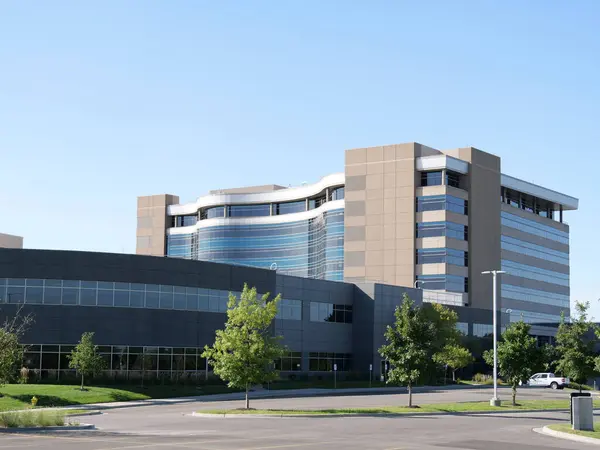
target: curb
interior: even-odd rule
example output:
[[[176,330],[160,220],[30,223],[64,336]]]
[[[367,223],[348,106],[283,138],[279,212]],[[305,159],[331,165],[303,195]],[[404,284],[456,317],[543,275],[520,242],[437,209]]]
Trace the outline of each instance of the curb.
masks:
[[[89,416],[93,416],[105,414],[101,411],[95,411],[97,410],[87,412],[83,412],[79,413],[69,414],[69,410],[65,410],[66,416],[67,417],[72,417]]]
[[[90,430],[95,429],[95,425],[91,424],[81,424],[79,425],[58,426],[42,427],[4,428],[0,428],[0,433],[10,434],[23,433],[35,433],[54,432],[69,431]]]
[[[369,418],[367,417],[377,418],[381,417],[386,418],[396,418],[407,417],[412,418],[417,417],[455,415],[466,416],[523,413],[552,412],[566,412],[570,410],[566,409],[532,409],[530,410],[487,411],[457,412],[434,412],[412,413],[364,413],[316,414],[233,414],[225,413],[213,414],[207,413],[193,412],[190,416],[202,418],[215,418],[219,419],[232,418],[293,418],[347,418],[351,417],[360,418]]]
[[[593,438],[571,434],[550,429],[546,425],[542,428],[534,428],[533,431],[542,434],[550,436],[557,438],[579,442],[591,444],[596,445],[600,445],[600,439]]]

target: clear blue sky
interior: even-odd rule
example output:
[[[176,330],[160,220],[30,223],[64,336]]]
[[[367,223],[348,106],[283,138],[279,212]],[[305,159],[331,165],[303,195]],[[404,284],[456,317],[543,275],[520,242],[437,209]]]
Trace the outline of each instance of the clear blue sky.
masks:
[[[0,231],[24,236],[26,247],[135,252],[136,196],[171,192],[187,202],[214,188],[270,183],[297,185],[343,169],[343,149],[415,141],[438,148],[473,146],[502,156],[504,172],[580,198],[580,211],[567,214],[572,236],[572,299],[592,301],[595,316],[600,319],[599,231],[600,157],[596,147],[600,141],[600,2],[594,1],[308,1],[129,1],[77,2],[5,1],[0,3]]]

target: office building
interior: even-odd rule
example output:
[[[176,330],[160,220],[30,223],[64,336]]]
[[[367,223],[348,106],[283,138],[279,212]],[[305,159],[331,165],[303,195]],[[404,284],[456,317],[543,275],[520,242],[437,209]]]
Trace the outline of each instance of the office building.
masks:
[[[180,204],[178,196],[157,195],[138,198],[137,254],[221,262],[246,266],[276,269],[278,273],[318,279],[419,287],[423,289],[423,300],[479,309],[491,310],[492,282],[481,271],[501,269],[508,273],[501,278],[501,307],[514,320],[522,319],[533,324],[556,323],[563,311],[569,316],[569,227],[564,219],[566,212],[578,209],[578,199],[502,173],[500,157],[470,147],[448,150],[438,150],[416,143],[346,150],[344,172],[326,176],[316,183],[290,188],[274,185],[212,191],[193,202]]]
[[[0,233],[0,248],[23,248],[23,237],[8,234]]]

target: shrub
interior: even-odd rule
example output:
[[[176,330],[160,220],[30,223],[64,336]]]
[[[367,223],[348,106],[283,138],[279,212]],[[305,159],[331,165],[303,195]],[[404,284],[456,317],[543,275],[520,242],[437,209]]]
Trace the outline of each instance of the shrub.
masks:
[[[472,380],[473,382],[478,383],[484,384],[493,382],[493,377],[490,375],[478,373],[477,373],[473,376]]]
[[[65,423],[64,419],[65,415],[64,411],[54,410],[40,410],[36,411],[10,412],[0,414],[0,426],[8,428],[25,427],[38,427],[59,426],[63,426]]]

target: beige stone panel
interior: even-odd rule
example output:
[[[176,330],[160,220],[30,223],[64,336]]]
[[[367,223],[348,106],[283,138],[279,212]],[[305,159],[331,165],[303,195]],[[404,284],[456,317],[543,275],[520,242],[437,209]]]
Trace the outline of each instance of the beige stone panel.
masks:
[[[383,253],[383,262],[384,266],[395,266],[396,260],[396,251],[393,249],[385,249]]]
[[[414,264],[415,260],[415,252],[413,248],[397,248],[395,251],[395,258],[396,264]]]
[[[384,173],[395,173],[396,171],[396,165],[394,161],[387,161],[385,162],[384,163]]]
[[[415,193],[416,196],[443,195],[447,194],[446,193],[446,186],[422,186],[416,188]]]
[[[468,226],[469,223],[468,216],[450,211],[446,211],[446,218],[445,220],[456,223]]]
[[[396,188],[401,187],[411,187],[411,195],[414,195],[414,188],[416,184],[415,181],[415,172],[413,171],[407,172],[409,171],[396,171]]]
[[[360,278],[365,277],[366,271],[365,267],[345,267],[344,270],[344,277],[349,278]]]
[[[150,196],[139,196],[137,199],[137,205],[138,209],[141,208],[146,208],[152,206],[152,197]]]
[[[416,238],[416,248],[419,249],[440,248],[444,248],[446,243],[446,237],[428,237],[424,238]]]
[[[396,146],[394,145],[387,145],[383,147],[383,157],[385,161],[392,161],[396,159]]]
[[[163,231],[166,227],[166,217],[163,213],[162,215],[153,215],[152,220],[153,228],[163,229]]]
[[[400,211],[396,210],[396,223],[397,225],[401,225],[403,227],[408,227],[411,229],[415,227],[414,213],[410,212]]]
[[[372,189],[383,189],[383,174],[374,174],[370,175],[366,175],[366,188],[367,190]]]
[[[410,158],[414,159],[415,155],[415,149],[416,145],[415,141],[410,143],[395,144],[396,150],[396,159]]]
[[[381,199],[375,199],[367,200],[366,203],[366,207],[365,209],[366,213],[365,215],[367,216],[375,214],[383,214],[383,198],[379,198]]]
[[[367,266],[366,269],[366,279],[370,281],[383,281],[383,266],[373,266],[371,267]]]
[[[357,149],[351,149],[345,151],[345,165],[358,164],[366,163],[367,161],[366,152],[367,154],[367,149],[363,148]]]
[[[150,208],[138,208],[137,212],[137,216],[138,218],[143,217],[150,217],[152,214],[152,209]]]
[[[385,173],[384,176],[384,189],[391,188],[395,188],[396,186],[396,174],[394,173]]]
[[[387,214],[387,213],[383,215],[383,224],[386,225],[392,225],[394,228],[396,224],[396,217],[394,213]]]
[[[365,265],[367,268],[373,266],[380,266],[384,265],[383,255],[383,251],[379,250],[377,251],[371,250],[367,250],[365,253]]]
[[[344,258],[344,265],[348,267],[365,267],[365,251],[345,251]]]
[[[405,274],[399,275],[398,272],[399,269],[397,269],[396,280],[395,284],[398,286],[413,287],[414,285],[414,277],[409,276],[411,275]]]
[[[404,159],[397,159],[395,163],[395,172],[400,173],[408,173],[413,174],[415,170],[415,160],[411,158],[408,158]]]
[[[408,223],[402,223],[400,224],[396,223],[396,240],[401,239],[410,241],[414,244],[415,233],[415,229],[413,224]]]
[[[383,190],[381,189],[372,189],[366,191],[366,196],[367,200],[378,199],[382,199],[383,197]]]
[[[345,175],[348,176],[363,176],[367,174],[367,168],[366,164],[357,164],[355,165],[350,165],[345,167]]]
[[[365,226],[366,224],[366,220],[365,216],[348,216],[344,218],[345,225],[346,227],[359,226]]]
[[[367,174],[383,174],[384,172],[384,165],[383,161],[378,163],[368,163],[367,166]]]
[[[440,263],[438,264],[417,264],[415,270],[415,275],[440,275],[446,273],[446,264]]]
[[[396,210],[396,200],[393,198],[384,198],[383,203],[383,209],[385,214],[395,214]]]
[[[386,225],[384,224],[383,230],[384,236],[384,240],[394,242],[394,247],[395,245],[396,233],[396,228],[395,224]]]
[[[414,197],[410,196],[411,197],[396,197],[396,213],[410,213],[411,217],[414,218],[415,205],[415,201]]]
[[[345,241],[344,244],[344,251],[347,252],[352,252],[363,251],[363,253],[366,249],[366,246],[364,241]]]
[[[384,191],[384,198],[394,198],[396,197],[395,188],[384,188],[383,193]]]
[[[395,266],[384,266],[384,280],[383,278],[384,283],[388,284],[393,285],[395,284],[396,276],[396,270]]]
[[[383,227],[378,225],[374,226],[371,226],[367,225],[366,228],[366,241],[378,240],[382,240],[383,238]]]
[[[383,225],[383,214],[372,214],[366,216],[366,224],[369,225]]]
[[[366,198],[366,191],[364,190],[359,190],[355,191],[346,191],[345,194],[345,200],[350,202],[355,201],[364,201]]]
[[[152,196],[152,205],[153,207],[166,206],[166,196],[164,195],[154,195],[156,196]]]
[[[137,228],[139,229],[150,228],[152,227],[153,219],[152,217],[139,217],[138,215],[137,222]]]
[[[375,240],[371,241],[366,241],[366,250],[369,251],[379,251],[384,249],[386,243],[382,240]]]
[[[366,152],[367,162],[376,162],[383,161],[383,147],[370,147],[365,150],[367,151]]]
[[[413,186],[400,186],[400,187],[396,187],[396,197],[400,199],[400,198],[405,199],[410,199],[410,200],[414,207],[415,198]]]
[[[417,212],[415,216],[416,216],[416,222],[421,223],[431,222],[446,221],[446,211],[439,210],[437,211],[429,211]]]
[[[459,250],[468,251],[468,243],[467,241],[450,238],[447,237],[445,240],[445,247]]]
[[[414,251],[415,247],[415,243],[413,238],[398,238],[397,236],[396,241],[396,249],[399,250],[407,250]]]

